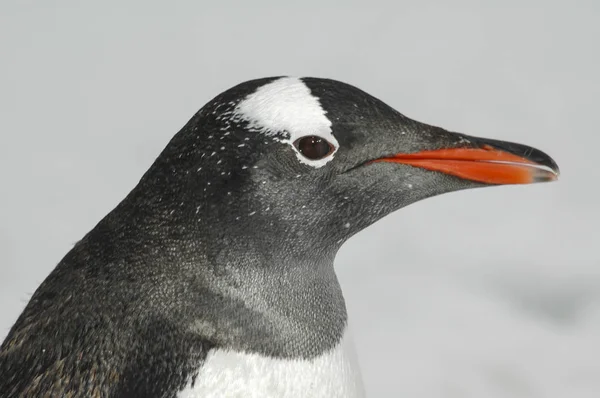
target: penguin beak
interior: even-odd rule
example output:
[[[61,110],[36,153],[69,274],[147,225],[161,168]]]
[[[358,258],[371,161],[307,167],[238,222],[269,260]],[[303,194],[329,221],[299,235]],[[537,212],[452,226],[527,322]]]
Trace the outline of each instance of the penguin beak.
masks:
[[[405,164],[433,171],[440,172],[468,180],[492,185],[515,184],[527,184],[539,182],[545,182],[557,180],[560,173],[558,165],[552,158],[540,150],[524,145],[508,142],[464,136],[468,139],[469,147],[456,147],[427,150],[411,153],[401,153],[377,159],[371,162],[385,162]]]

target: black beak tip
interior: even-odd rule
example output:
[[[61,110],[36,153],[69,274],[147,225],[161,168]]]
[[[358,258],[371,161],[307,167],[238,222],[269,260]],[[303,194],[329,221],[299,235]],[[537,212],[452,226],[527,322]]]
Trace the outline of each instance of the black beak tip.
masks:
[[[556,180],[560,174],[560,170],[558,165],[554,159],[544,152],[538,149],[525,145],[511,142],[489,139],[478,140],[481,145],[489,145],[497,149],[502,150],[534,162],[539,166],[543,167],[540,171],[539,176],[536,178],[536,182],[549,181]],[[549,174],[551,174],[553,178],[549,178]]]
[[[535,162],[540,165],[548,168],[552,171],[558,176],[560,175],[560,170],[558,165],[554,159],[544,152],[535,148],[527,147],[528,148],[524,154],[523,152],[523,157]]]

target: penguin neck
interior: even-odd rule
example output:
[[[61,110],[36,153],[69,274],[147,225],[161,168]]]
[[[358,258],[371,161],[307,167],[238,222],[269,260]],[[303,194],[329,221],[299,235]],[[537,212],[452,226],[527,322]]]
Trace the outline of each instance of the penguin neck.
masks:
[[[265,249],[264,236],[255,236],[236,237],[216,238],[208,244],[207,257],[207,266],[197,267],[194,279],[208,295],[213,297],[204,308],[198,308],[202,321],[194,323],[193,327],[204,335],[208,333],[216,345],[278,357],[295,358],[312,358],[335,347],[342,339],[347,321],[347,314],[342,292],[333,265],[334,252],[329,255],[313,256],[293,254],[283,245],[271,244],[269,250]]]

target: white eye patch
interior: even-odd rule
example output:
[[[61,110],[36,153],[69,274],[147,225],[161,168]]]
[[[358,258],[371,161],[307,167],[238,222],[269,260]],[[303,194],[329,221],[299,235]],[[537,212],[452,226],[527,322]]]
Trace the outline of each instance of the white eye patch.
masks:
[[[322,167],[332,159],[340,144],[332,133],[331,122],[325,115],[325,111],[321,105],[318,98],[311,94],[310,89],[299,78],[285,77],[276,80],[263,86],[240,102],[233,111],[235,116],[249,123],[249,127],[269,136],[288,133],[289,137],[278,140],[290,145],[296,153],[300,162],[316,168]],[[329,142],[335,148],[328,156],[317,160],[311,160],[301,154],[293,144],[296,140],[305,136],[318,136]]]

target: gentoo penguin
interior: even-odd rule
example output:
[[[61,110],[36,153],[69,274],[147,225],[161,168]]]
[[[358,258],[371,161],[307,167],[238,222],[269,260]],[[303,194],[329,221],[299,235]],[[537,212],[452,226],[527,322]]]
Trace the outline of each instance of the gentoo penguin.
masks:
[[[372,96],[348,84],[328,79],[277,77],[244,82],[212,99],[177,133],[128,196],[73,247],[39,287],[0,347],[0,397],[181,397],[356,397],[364,395],[357,366],[347,351],[347,312],[333,265],[336,252],[348,238],[393,211],[427,197],[468,188],[556,180],[559,167],[547,154],[528,146],[459,134],[412,120]]]

